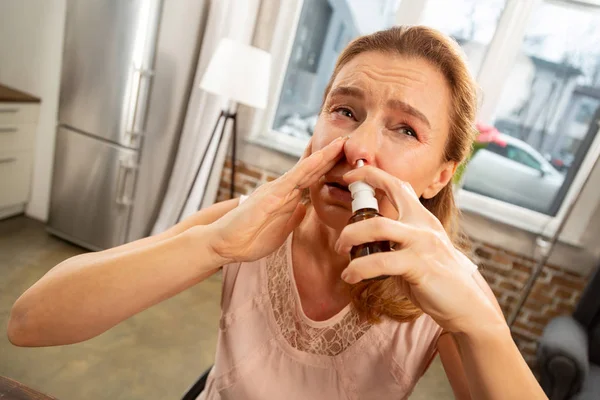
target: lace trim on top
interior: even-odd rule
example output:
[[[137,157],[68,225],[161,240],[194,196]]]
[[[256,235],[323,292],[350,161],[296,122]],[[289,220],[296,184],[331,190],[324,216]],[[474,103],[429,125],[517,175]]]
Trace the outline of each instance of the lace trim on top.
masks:
[[[298,313],[302,305],[297,303],[290,271],[291,267],[288,263],[287,252],[292,240],[287,240],[284,244],[266,259],[268,293],[272,304],[276,322],[285,340],[293,347],[304,352],[318,355],[335,356],[341,353],[353,344],[368,331],[372,324],[361,320],[357,312],[353,307],[349,307],[349,311],[335,324],[322,327],[314,327],[307,324]]]

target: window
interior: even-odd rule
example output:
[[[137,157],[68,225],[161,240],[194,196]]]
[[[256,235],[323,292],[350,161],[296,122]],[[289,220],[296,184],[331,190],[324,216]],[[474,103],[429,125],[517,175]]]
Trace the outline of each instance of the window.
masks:
[[[304,0],[291,52],[272,126],[273,131],[297,140],[288,141],[289,145],[298,147],[293,153],[301,153],[306,143],[312,135],[322,101],[324,90],[333,71],[338,55],[353,38],[393,26],[395,18],[395,13],[399,0]]]
[[[420,24],[433,27],[454,38],[461,46],[465,52],[471,73],[477,77],[488,46],[494,35],[498,21],[505,5],[506,0],[488,0],[484,1],[478,0],[427,0]]]
[[[507,157],[512,160],[517,162],[523,165],[533,168],[537,170],[541,170],[541,164],[532,156],[525,151],[517,147],[509,145],[507,148]]]
[[[568,174],[569,170],[578,168],[588,149],[580,146],[588,135],[595,136],[597,130],[591,124],[600,103],[600,49],[597,45],[600,41],[600,12],[598,8],[580,6],[566,2],[542,1],[532,12],[514,64],[506,80],[496,110],[494,125],[501,132],[512,137],[521,145],[530,145],[529,153],[517,150],[509,151],[509,158],[540,171],[541,165],[539,159],[548,160],[547,170],[555,173],[540,175],[538,179],[547,181],[553,178],[552,189],[531,194],[545,199],[532,199],[533,205],[543,201],[548,207],[535,210],[550,215],[556,214],[564,198],[558,195],[567,191],[575,174]],[[523,206],[518,197],[510,198],[503,196],[502,200]]]
[[[489,143],[485,150],[489,151],[496,154],[500,155],[504,157],[508,157],[507,154],[507,146],[501,146],[495,143]]]
[[[284,60],[276,75],[275,96],[264,120],[255,126],[253,140],[260,144],[300,157],[314,129],[324,90],[338,56],[346,44],[355,37],[392,26],[397,19],[403,23],[428,25],[453,37],[465,51],[470,69],[481,88],[479,123],[495,126],[507,139],[507,145],[490,144],[473,158],[463,176],[464,190],[458,190],[458,203],[460,207],[533,232],[549,235],[559,224],[569,199],[582,185],[600,151],[597,122],[600,117],[600,40],[600,6],[591,5],[592,1],[550,0],[525,1],[517,0],[289,0],[288,10],[294,9],[293,17],[279,27],[280,37],[292,32],[275,50],[274,58]],[[573,237],[569,242],[576,243],[579,238]]]

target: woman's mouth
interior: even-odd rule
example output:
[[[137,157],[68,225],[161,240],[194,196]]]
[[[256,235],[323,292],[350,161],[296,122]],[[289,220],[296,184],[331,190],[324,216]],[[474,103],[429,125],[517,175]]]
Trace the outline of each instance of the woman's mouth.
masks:
[[[346,203],[351,203],[352,199],[351,194],[347,186],[347,185],[336,182],[325,182],[325,186],[330,197],[338,201]]]

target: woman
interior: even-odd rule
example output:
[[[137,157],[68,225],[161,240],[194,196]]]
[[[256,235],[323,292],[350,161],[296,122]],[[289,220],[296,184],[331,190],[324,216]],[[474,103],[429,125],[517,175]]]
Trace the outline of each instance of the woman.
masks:
[[[243,202],[232,200],[204,209],[164,233],[101,252],[79,255],[59,264],[20,297],[13,309],[9,326],[10,341],[20,346],[42,346],[73,343],[92,338],[127,318],[207,278],[223,266],[224,291],[216,361],[202,399],[256,399],[367,399],[406,398],[438,351],[457,399],[542,399],[544,395],[515,346],[493,294],[473,264],[455,246],[457,232],[454,228],[456,213],[450,179],[472,144],[477,92],[457,45],[440,33],[424,27],[391,29],[356,39],[341,54],[329,84],[314,135],[303,159],[283,177],[262,186]],[[363,180],[375,187],[383,217],[346,225],[351,213],[348,183]],[[347,261],[352,245],[387,239],[395,244],[395,250]],[[382,280],[366,280],[381,275],[391,276]],[[366,166],[354,168],[360,158]],[[309,201],[303,201],[303,192],[309,192]]]

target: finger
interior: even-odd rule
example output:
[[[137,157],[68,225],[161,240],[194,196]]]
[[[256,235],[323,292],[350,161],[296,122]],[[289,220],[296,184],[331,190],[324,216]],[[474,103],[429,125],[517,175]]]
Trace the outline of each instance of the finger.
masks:
[[[322,162],[315,168],[305,175],[297,182],[297,186],[301,188],[306,188],[316,181],[324,174],[330,170],[340,159],[342,157],[344,144],[348,137],[342,137],[337,139],[322,149],[323,155]]]
[[[299,161],[301,161],[307,158],[311,155],[312,151],[312,142],[313,138],[311,137],[304,151],[304,152]]]
[[[312,185],[318,181],[321,177],[332,169],[339,161],[342,156],[342,152],[336,157],[327,163],[316,169],[311,174],[307,176],[300,182],[299,181],[298,187],[303,189]]]
[[[382,190],[399,213],[399,219],[401,219],[409,212],[419,210],[426,210],[420,202],[416,193],[410,184],[401,180],[382,170],[371,166],[365,166],[363,167],[354,169],[343,176],[343,179],[348,183],[359,181],[363,181],[376,188]]]
[[[341,276],[343,280],[350,284],[354,284],[363,280],[385,275],[391,275],[398,276],[405,280],[408,284],[414,285],[418,284],[422,277],[424,272],[420,267],[421,263],[411,250],[401,250],[400,251],[379,253],[357,258],[351,261],[347,268],[343,271]]]
[[[318,172],[324,173],[326,167],[340,157],[346,138],[339,137],[319,151],[315,152],[303,160],[298,163],[278,180],[277,188],[277,192],[282,194],[287,193],[297,188],[303,188],[302,184],[307,178]]]
[[[378,217],[354,223],[346,226],[342,231],[334,249],[340,254],[348,254],[352,247],[366,243],[378,241],[391,241],[400,244],[400,247],[406,247],[414,238],[419,236],[418,228],[415,228],[402,222],[383,217]]]

